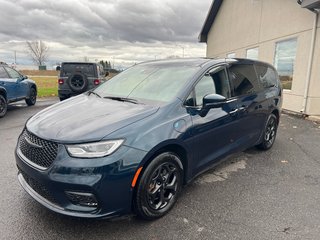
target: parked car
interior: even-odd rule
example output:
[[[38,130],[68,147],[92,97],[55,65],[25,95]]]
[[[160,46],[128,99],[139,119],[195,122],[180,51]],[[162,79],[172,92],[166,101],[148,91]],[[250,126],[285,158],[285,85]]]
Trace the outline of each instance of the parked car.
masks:
[[[27,121],[26,125],[18,141],[16,151],[16,160],[18,168],[18,178],[22,186],[33,198],[46,207],[61,214],[80,217],[110,217],[133,213],[144,219],[153,219],[161,217],[173,207],[184,184],[188,183],[198,175],[217,164],[228,155],[255,146],[263,150],[271,149],[275,141],[280,116],[282,100],[282,91],[277,72],[271,65],[261,62],[242,59],[200,59],[161,60],[139,64],[122,72],[94,90],[57,104],[40,112]]]
[[[8,104],[10,103],[22,100],[24,100],[28,106],[32,106],[36,103],[37,91],[37,87],[35,82],[27,77],[23,75],[14,69],[5,64],[0,64],[0,118],[6,115]]]
[[[96,63],[80,62],[63,62],[59,68],[60,72],[58,82],[58,94],[61,101],[66,99],[72,96],[75,96],[94,88],[98,86],[106,81],[105,77],[106,73],[103,68],[101,64]]]

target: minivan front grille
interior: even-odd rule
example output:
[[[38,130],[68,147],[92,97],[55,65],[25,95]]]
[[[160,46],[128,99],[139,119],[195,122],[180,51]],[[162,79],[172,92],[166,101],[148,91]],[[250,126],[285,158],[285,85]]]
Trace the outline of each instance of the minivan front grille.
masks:
[[[21,152],[27,160],[33,163],[41,168],[47,168],[51,166],[57,155],[58,149],[58,144],[54,142],[48,141],[40,138],[31,133],[27,130],[25,129],[19,138],[18,147]]]

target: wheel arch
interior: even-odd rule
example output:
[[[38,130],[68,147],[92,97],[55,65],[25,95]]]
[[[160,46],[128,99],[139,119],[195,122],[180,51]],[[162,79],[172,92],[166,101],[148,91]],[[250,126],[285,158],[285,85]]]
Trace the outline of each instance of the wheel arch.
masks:
[[[277,124],[279,124],[280,118],[280,113],[278,109],[274,109],[271,113],[275,115],[277,119]]]
[[[142,171],[140,175],[142,175],[145,169],[155,157],[162,153],[167,152],[171,152],[175,154],[180,158],[184,175],[184,183],[186,183],[189,163],[189,159],[190,157],[186,147],[184,144],[176,141],[171,141],[169,140],[165,142],[158,145],[151,149],[141,162],[140,167],[143,167]]]
[[[183,170],[183,184],[186,184],[188,181],[188,169],[190,156],[188,155],[190,154],[187,150],[186,146],[179,142],[174,140],[169,140],[159,144],[150,150],[143,159],[137,168],[137,170],[142,167],[142,168],[141,172],[140,172],[136,182],[137,183],[132,190],[133,190],[133,196],[132,200],[133,200],[136,193],[137,186],[139,183],[144,172],[146,168],[152,161],[155,157],[162,153],[167,152],[171,152],[175,154],[180,158]]]
[[[37,92],[37,88],[36,84],[32,83],[31,85],[30,83],[30,89],[33,88],[36,90],[36,94]]]
[[[4,100],[8,101],[7,96],[7,92],[5,88],[1,87],[0,88],[0,95],[1,95],[6,99]]]
[[[189,161],[190,157],[186,147],[182,144],[178,142],[169,140],[165,142],[158,145],[151,149],[143,159],[139,165],[137,169],[137,170],[142,167],[142,169],[138,176],[136,184],[132,189],[132,196],[131,200],[132,204],[132,209],[134,212],[134,200],[137,193],[137,186],[139,185],[142,176],[147,167],[152,161],[155,157],[162,153],[167,152],[171,152],[175,154],[180,158],[183,170],[183,184],[186,184],[188,181],[188,169]]]

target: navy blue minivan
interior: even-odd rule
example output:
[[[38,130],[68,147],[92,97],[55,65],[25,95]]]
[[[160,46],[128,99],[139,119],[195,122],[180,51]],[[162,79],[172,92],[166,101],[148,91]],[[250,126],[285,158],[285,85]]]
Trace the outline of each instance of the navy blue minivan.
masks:
[[[119,74],[95,89],[47,108],[30,118],[19,138],[16,149],[16,161],[18,168],[18,179],[22,186],[33,198],[46,207],[56,212],[71,216],[93,218],[101,217],[106,218],[134,213],[143,219],[155,219],[163,216],[173,207],[183,186],[204,171],[215,165],[229,154],[242,151],[253,146],[266,150],[271,148],[275,140],[282,104],[282,91],[277,72],[271,65],[262,62],[243,59],[216,59],[201,58],[193,59],[164,60],[148,62],[136,65]]]

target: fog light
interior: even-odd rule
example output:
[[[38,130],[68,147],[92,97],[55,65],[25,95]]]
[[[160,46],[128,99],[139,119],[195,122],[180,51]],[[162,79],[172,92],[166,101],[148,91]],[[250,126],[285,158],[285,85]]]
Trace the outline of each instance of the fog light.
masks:
[[[98,205],[98,203],[95,196],[91,193],[77,192],[69,191],[64,192],[72,204],[88,207],[92,207],[96,208]]]

